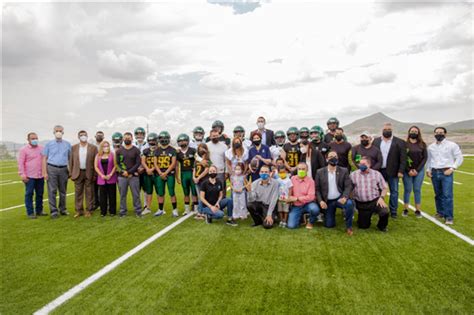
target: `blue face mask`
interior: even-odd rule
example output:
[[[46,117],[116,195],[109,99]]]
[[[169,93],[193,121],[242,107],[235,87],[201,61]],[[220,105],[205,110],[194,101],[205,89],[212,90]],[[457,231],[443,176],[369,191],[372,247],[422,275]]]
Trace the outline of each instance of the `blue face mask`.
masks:
[[[363,172],[367,170],[368,169],[367,165],[359,165],[359,170],[361,170]]]
[[[37,146],[39,143],[39,141],[37,140],[32,140],[31,143],[32,146]]]
[[[263,180],[267,180],[269,178],[269,174],[265,173],[261,174],[260,173],[260,178]]]

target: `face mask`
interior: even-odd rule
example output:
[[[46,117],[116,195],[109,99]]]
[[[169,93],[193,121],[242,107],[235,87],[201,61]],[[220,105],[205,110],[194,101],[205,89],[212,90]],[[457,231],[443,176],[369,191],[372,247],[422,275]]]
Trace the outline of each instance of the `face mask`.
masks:
[[[200,150],[199,152],[198,150],[198,155],[203,156],[208,152],[204,150]]]
[[[265,173],[261,174],[260,173],[260,178],[263,180],[267,180],[269,178],[269,174]]]
[[[199,142],[202,141],[203,137],[202,134],[195,134],[194,137],[195,140]]]
[[[307,147],[304,146],[300,148],[301,153],[306,154],[307,150]]]
[[[169,140],[165,139],[161,140],[160,139],[160,144],[163,145],[168,145],[169,144]]]
[[[409,136],[409,138],[413,139],[417,139],[418,138],[418,134],[416,133],[410,133]]]
[[[214,144],[215,142],[215,144],[219,142],[219,139],[217,138],[213,138],[211,139]]]
[[[105,153],[109,153],[110,149],[109,147],[103,147],[103,152]]]
[[[124,144],[127,145],[131,145],[132,141],[130,140],[124,140]]]
[[[203,160],[201,156],[198,154],[197,155],[196,153],[195,158],[197,162],[201,162]]]
[[[335,166],[338,164],[338,159],[334,157],[330,159],[329,158],[328,162],[330,165]]]
[[[96,141],[98,142],[102,142],[104,138],[101,136],[96,136]]]
[[[149,145],[152,147],[154,147],[158,144],[155,142],[149,142]]]
[[[278,174],[281,179],[285,179],[287,176],[286,172],[282,172],[278,173]]]
[[[242,144],[238,142],[237,142],[233,144],[234,149],[238,149],[242,147]]]
[[[187,144],[185,143],[183,143],[179,145],[182,149],[186,148],[187,146]]]
[[[307,138],[303,138],[302,140],[302,144],[307,145],[308,143],[308,139]]]
[[[258,129],[263,129],[265,125],[263,122],[259,122],[258,124],[257,122]]]
[[[445,139],[445,135],[437,134],[436,133],[435,137],[438,142],[440,142]]]
[[[344,138],[343,137],[342,135],[337,135],[334,137],[336,140],[336,141],[340,141]]]
[[[361,145],[365,147],[369,145],[369,140],[362,140],[360,141]]]
[[[392,135],[392,131],[390,130],[384,130],[383,132],[383,136],[386,138],[390,138]]]
[[[217,177],[217,173],[209,173],[209,177],[212,178],[216,178]]]
[[[86,142],[87,140],[87,136],[80,136],[79,138],[81,142]]]
[[[237,175],[241,175],[242,174],[242,170],[235,170],[235,174]]]
[[[331,128],[328,127],[331,132],[335,132],[336,128],[337,127]]]
[[[39,142],[36,138],[35,140],[31,140],[31,144],[32,146],[36,146],[40,143]]]
[[[312,137],[311,141],[315,143],[319,143],[320,139],[319,136],[315,136],[313,137]]]
[[[255,146],[259,146],[261,144],[261,140],[253,140],[252,142]]]
[[[54,133],[56,134],[55,135],[56,139],[62,139],[63,133],[59,131],[58,131]]]
[[[307,174],[306,170],[298,170],[297,173],[298,177],[302,178],[306,177]]]
[[[359,170],[363,172],[365,172],[368,168],[368,166],[366,165],[359,165]]]

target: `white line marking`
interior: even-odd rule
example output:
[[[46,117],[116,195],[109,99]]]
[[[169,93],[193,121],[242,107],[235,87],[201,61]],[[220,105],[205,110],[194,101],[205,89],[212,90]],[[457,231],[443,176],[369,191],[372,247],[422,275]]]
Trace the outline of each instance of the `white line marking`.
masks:
[[[0,212],[11,210],[13,209],[25,207],[25,204],[21,204],[23,205],[19,205],[6,208],[0,209]],[[69,193],[65,196],[69,196],[74,194],[76,193]],[[43,199],[43,203],[44,202],[48,201],[48,199]],[[56,196],[57,200],[59,197],[60,196]]]
[[[423,181],[424,184],[428,185],[432,185],[432,184],[426,181]]]
[[[455,181],[453,181],[453,183],[458,185],[462,185],[462,183]]]
[[[472,175],[474,175],[474,173],[472,173],[464,171],[455,170],[455,172],[463,174]]]
[[[0,183],[3,183],[10,182],[13,180],[1,180]]]
[[[23,183],[22,181],[11,181],[13,182],[0,183],[0,186],[8,185],[12,184]]]
[[[422,211],[420,211],[423,217],[452,234],[463,240],[471,245],[474,245],[474,240],[463,234],[462,234],[448,226],[444,224],[443,224],[428,214]],[[415,209],[412,205],[409,205],[409,208],[414,211],[416,211],[416,207]],[[400,199],[398,199],[398,200],[400,204],[404,204],[404,202]]]
[[[4,175],[18,174],[18,172],[8,172],[6,173],[0,173],[0,177],[2,175]]]
[[[113,261],[80,283],[70,289],[34,313],[36,315],[48,314],[64,303],[72,298],[93,283],[117,267],[125,261],[168,232],[189,218],[193,216],[191,213],[174,222],[158,232],[140,244],[117,259]]]
[[[13,168],[17,168],[17,166],[15,165],[11,165],[13,166],[4,166],[0,167],[0,169],[6,169]]]

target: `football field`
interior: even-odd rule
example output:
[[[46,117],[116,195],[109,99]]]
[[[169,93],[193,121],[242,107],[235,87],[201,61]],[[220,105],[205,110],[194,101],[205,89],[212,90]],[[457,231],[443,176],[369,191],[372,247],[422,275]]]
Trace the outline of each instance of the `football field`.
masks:
[[[400,203],[398,219],[389,221],[388,233],[381,233],[373,226],[368,230],[355,229],[352,237],[345,235],[342,214],[338,211],[336,229],[326,229],[319,222],[313,230],[289,230],[277,227],[270,230],[250,227],[251,220],[239,221],[239,227],[226,226],[222,220],[209,225],[191,218],[172,218],[169,197],[166,202],[167,214],[158,218],[148,215],[141,219],[134,217],[129,194],[129,214],[126,218],[110,217],[101,218],[97,210],[91,218],[74,219],[74,184],[69,182],[67,201],[69,216],[53,220],[48,217],[29,220],[24,207],[24,184],[19,180],[15,161],[0,162],[1,285],[0,314],[31,314],[48,305],[47,311],[59,314],[125,314],[260,313],[414,314],[423,313],[450,314],[472,314],[474,310],[474,246],[468,242],[474,238],[474,157],[465,157],[464,164],[455,174],[454,230],[466,237],[467,241],[435,224],[426,218],[418,219],[411,210],[409,217],[402,217]],[[433,187],[426,176],[422,197],[422,210],[429,215],[435,215]],[[177,185],[179,209],[183,209],[182,189]],[[87,286],[75,287],[93,275]],[[174,223],[173,228],[165,233],[157,234]],[[61,303],[48,304],[62,296]],[[120,256],[137,249],[119,261]],[[404,195],[401,183],[399,199]],[[62,295],[72,288],[76,289],[70,294]],[[141,243],[152,237],[147,246]],[[154,198],[153,211],[158,207]],[[45,201],[45,212],[50,212]]]

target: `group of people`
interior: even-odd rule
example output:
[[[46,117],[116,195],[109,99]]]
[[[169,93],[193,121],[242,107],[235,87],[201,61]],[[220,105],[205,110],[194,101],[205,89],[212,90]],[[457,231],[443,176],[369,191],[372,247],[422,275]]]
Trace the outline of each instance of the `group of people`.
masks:
[[[28,217],[33,219],[47,214],[43,211],[43,189],[45,179],[47,183],[51,219],[67,214],[66,197],[68,178],[75,184],[75,217],[90,216],[98,207],[102,216],[117,214],[117,185],[120,199],[118,214],[122,218],[128,214],[127,195],[131,190],[134,214],[139,217],[153,213],[157,217],[165,214],[165,197],[167,189],[172,206],[172,217],[180,216],[175,190],[176,184],[181,185],[184,195],[183,215],[196,214],[195,218],[210,223],[227,215],[226,224],[236,227],[238,219],[253,218],[253,226],[271,228],[277,224],[292,229],[303,225],[312,230],[317,220],[330,229],[336,225],[336,209],[341,208],[347,234],[353,235],[353,213],[358,212],[357,224],[360,229],[370,228],[373,214],[378,214],[377,229],[386,232],[389,218],[397,218],[399,180],[403,179],[404,191],[402,216],[407,216],[411,193],[414,192],[416,216],[421,218],[421,188],[425,174],[431,178],[435,194],[436,216],[447,224],[453,224],[453,171],[462,164],[463,158],[459,145],[446,139],[447,129],[439,126],[434,131],[435,141],[428,146],[423,139],[421,131],[417,126],[410,127],[405,140],[393,135],[393,127],[389,122],[383,125],[381,136],[374,138],[367,132],[360,133],[360,142],[352,147],[335,117],[327,120],[327,133],[320,125],[309,128],[290,127],[286,132],[267,130],[265,117],[257,117],[257,127],[247,139],[243,126],[235,126],[232,137],[225,134],[223,121],[215,120],[207,137],[203,127],[194,127],[191,140],[187,134],[178,135],[175,147],[171,145],[171,135],[166,131],[146,133],[144,128],[136,128],[134,132],[114,133],[109,143],[101,130],[95,133],[95,140],[90,144],[88,134],[84,129],[76,133],[79,141],[75,146],[63,139],[64,128],[58,125],[53,128],[54,139],[41,146],[36,133],[30,132],[27,136],[28,144],[20,150],[18,161],[19,174],[26,187],[25,204]],[[154,193],[157,197],[158,207],[154,208]],[[389,204],[385,204],[385,197],[389,193]],[[55,199],[59,191],[59,202]]]

